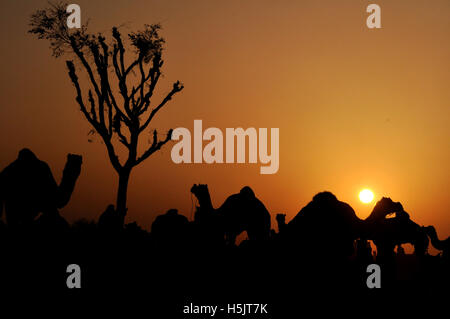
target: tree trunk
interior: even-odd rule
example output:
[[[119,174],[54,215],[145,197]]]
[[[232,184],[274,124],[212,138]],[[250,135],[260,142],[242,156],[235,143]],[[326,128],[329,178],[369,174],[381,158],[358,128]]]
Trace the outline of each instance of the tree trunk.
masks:
[[[116,210],[119,216],[121,226],[123,226],[126,213],[127,213],[127,209],[126,205],[127,201],[127,192],[129,179],[131,171],[131,169],[124,169],[119,172],[119,182],[117,195]]]

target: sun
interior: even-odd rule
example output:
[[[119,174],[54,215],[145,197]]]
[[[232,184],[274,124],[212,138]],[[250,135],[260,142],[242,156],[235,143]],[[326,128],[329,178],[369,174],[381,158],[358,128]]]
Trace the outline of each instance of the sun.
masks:
[[[362,202],[366,204],[370,203],[374,199],[374,195],[372,191],[368,189],[363,189],[359,194],[359,198],[361,201]]]

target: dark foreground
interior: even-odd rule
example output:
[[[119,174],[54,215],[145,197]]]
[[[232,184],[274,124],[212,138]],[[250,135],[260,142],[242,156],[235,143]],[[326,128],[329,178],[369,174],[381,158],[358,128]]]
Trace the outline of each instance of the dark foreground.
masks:
[[[283,243],[280,239],[275,237],[264,243],[245,241],[238,246],[213,247],[207,243],[200,244],[190,241],[171,240],[160,242],[134,224],[130,224],[118,233],[101,231],[95,223],[79,223],[59,230],[38,226],[27,229],[11,229],[2,224],[0,232],[2,262],[0,272],[1,288],[3,292],[30,292],[71,297],[86,295],[97,301],[114,297],[108,305],[109,310],[124,306],[125,300],[133,300],[131,308],[153,318],[286,318],[294,314],[301,314],[307,309],[319,312],[337,310],[332,303],[351,308],[363,302],[369,307],[378,308],[377,300],[384,297],[394,304],[400,300],[435,295],[448,296],[448,263],[442,258],[426,254],[420,258],[413,255],[396,255],[392,261],[381,261],[364,259],[354,255],[347,258],[342,258],[325,249],[303,253]],[[379,263],[381,267],[381,289],[368,289],[366,283],[368,275],[366,268],[369,263]],[[68,289],[66,281],[69,275],[66,270],[69,264],[78,264],[81,270],[81,289]],[[267,304],[267,313],[241,315],[232,312],[239,312],[238,304]],[[217,309],[225,309],[214,314],[187,314],[182,311],[192,311],[196,305],[217,305]]]

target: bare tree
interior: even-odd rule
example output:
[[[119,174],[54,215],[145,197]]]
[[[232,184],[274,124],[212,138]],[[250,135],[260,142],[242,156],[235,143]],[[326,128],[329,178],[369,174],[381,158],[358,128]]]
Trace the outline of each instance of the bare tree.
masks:
[[[49,41],[54,56],[58,57],[65,53],[72,53],[89,78],[89,90],[83,94],[73,59],[66,61],[69,76],[76,90],[76,100],[83,114],[94,130],[98,133],[105,144],[110,161],[119,178],[117,196],[116,209],[123,223],[126,213],[127,189],[132,169],[147,159],[171,139],[172,129],[160,140],[157,130],[153,130],[153,141],[142,153],[138,154],[139,141],[144,132],[148,132],[149,125],[157,114],[171,99],[174,95],[183,89],[183,85],[178,81],[174,83],[169,93],[158,104],[151,103],[155,88],[161,76],[162,56],[164,40],[159,34],[160,24],[146,25],[143,31],[127,34],[134,54],[130,64],[126,63],[125,54],[126,50],[120,32],[116,27],[112,28],[112,42],[108,45],[104,36],[100,34],[96,35],[89,34],[85,25],[74,31],[68,29],[66,21],[68,16],[65,3],[51,4],[49,8],[37,11],[31,16],[29,32]],[[128,155],[125,161],[118,159],[117,150],[120,142]]]

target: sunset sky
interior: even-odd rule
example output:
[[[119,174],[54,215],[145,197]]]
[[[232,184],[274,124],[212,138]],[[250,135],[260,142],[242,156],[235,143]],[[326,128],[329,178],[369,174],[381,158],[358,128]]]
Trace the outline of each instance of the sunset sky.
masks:
[[[136,221],[148,229],[156,216],[174,207],[189,218],[193,207],[190,189],[193,183],[207,183],[215,206],[220,206],[228,195],[238,192],[245,185],[250,185],[272,214],[274,227],[276,213],[286,213],[288,222],[319,191],[328,190],[353,207],[359,217],[366,218],[374,204],[362,204],[357,195],[362,188],[371,188],[377,201],[384,195],[400,201],[413,220],[422,225],[435,225],[440,237],[450,236],[450,42],[450,0],[413,0],[381,1],[345,0],[301,1],[231,0],[175,1],[169,0],[99,1],[77,1],[81,8],[83,23],[89,18],[89,30],[110,36],[111,26],[119,26],[123,34],[143,28],[144,24],[161,23],[166,41],[164,77],[158,87],[160,94],[168,93],[174,80],[181,80],[186,87],[158,115],[151,127],[164,131],[178,127],[193,129],[194,119],[202,119],[204,128],[280,128],[280,168],[276,175],[259,175],[260,164],[174,164],[169,154],[174,143],[169,144],[134,170],[130,179],[127,221]],[[60,180],[67,153],[83,154],[82,172],[71,201],[60,213],[70,221],[83,218],[96,220],[108,204],[114,203],[118,179],[107,158],[105,148],[98,136],[88,142],[90,127],[83,117],[75,100],[75,91],[67,74],[65,60],[71,57],[52,58],[48,43],[27,34],[29,16],[36,10],[48,6],[47,1],[6,0],[1,2],[1,47],[0,170],[14,160],[22,147],[30,147],[40,159],[49,163],[56,179]],[[382,29],[368,29],[366,7],[373,1],[381,6]]]

